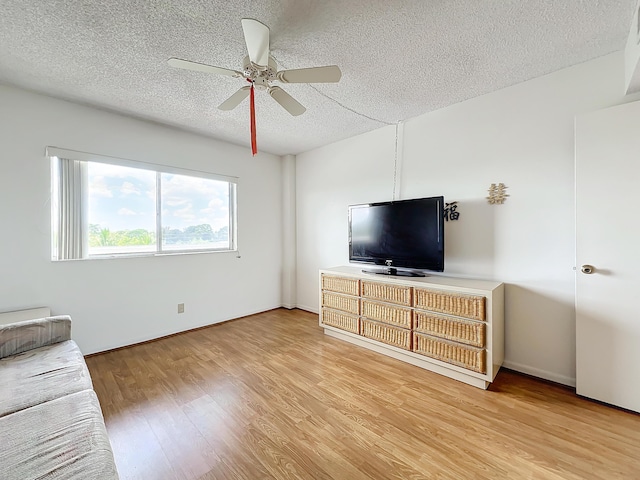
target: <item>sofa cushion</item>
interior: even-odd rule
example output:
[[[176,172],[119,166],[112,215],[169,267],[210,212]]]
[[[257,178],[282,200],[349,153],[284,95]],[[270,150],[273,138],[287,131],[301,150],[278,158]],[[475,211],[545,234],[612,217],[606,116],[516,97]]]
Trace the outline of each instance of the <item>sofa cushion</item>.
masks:
[[[92,390],[86,390],[50,401],[0,418],[0,468],[3,480],[18,480],[42,478],[53,479],[91,479],[110,480],[118,478],[111,448],[97,397]]]
[[[48,317],[39,319],[35,319],[12,323],[4,325],[0,325],[0,358],[3,358],[36,348],[65,341],[70,340],[71,324],[71,318],[67,315]]]
[[[73,340],[63,342],[38,348],[10,357],[0,359],[0,417],[7,415],[32,406],[69,394],[92,388],[91,378],[82,354]]]

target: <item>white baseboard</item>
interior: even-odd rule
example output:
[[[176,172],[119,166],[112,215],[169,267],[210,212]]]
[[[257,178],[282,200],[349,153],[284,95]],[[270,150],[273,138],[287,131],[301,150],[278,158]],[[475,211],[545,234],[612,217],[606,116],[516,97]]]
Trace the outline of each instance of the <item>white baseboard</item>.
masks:
[[[187,326],[177,329],[166,329],[147,336],[138,336],[132,337],[120,342],[108,344],[97,348],[89,349],[83,353],[85,356],[139,344],[177,334],[230,321],[280,308],[281,304],[270,307],[266,307],[255,310],[244,311],[230,317],[224,317],[212,322],[206,320],[205,322]]]
[[[505,360],[502,366],[509,369],[522,373],[568,386],[576,388],[576,380],[574,377],[570,377],[547,371],[526,365],[508,361]]]
[[[317,314],[319,313],[319,310],[316,308],[311,307],[299,304],[298,304],[294,307],[309,312]]]

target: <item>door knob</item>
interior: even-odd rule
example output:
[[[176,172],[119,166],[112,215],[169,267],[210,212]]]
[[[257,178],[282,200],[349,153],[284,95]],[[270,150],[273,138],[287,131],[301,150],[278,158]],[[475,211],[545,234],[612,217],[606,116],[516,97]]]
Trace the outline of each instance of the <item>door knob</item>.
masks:
[[[581,269],[582,273],[587,274],[591,274],[595,271],[595,267],[591,265],[582,265]]]

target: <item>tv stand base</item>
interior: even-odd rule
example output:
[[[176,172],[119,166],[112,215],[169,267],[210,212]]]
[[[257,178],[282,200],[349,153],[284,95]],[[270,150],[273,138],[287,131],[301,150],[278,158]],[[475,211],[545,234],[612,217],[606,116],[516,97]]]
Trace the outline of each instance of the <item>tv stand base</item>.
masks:
[[[389,267],[381,270],[369,270],[363,269],[362,272],[364,273],[384,275],[395,276],[418,277],[426,277],[427,275],[421,272],[410,271],[402,270],[398,270],[397,268]]]

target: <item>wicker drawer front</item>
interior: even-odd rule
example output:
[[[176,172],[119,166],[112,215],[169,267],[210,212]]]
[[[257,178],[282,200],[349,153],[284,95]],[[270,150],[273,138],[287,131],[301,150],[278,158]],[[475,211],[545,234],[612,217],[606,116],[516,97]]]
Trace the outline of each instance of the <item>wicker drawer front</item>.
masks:
[[[351,295],[358,296],[360,295],[360,280],[356,279],[322,274],[322,282],[321,289],[324,290]]]
[[[360,318],[357,316],[333,310],[322,308],[322,323],[325,325],[331,326],[350,332],[358,334],[360,333]]]
[[[486,373],[486,365],[485,363],[486,353],[484,349],[476,348],[443,340],[426,335],[413,332],[413,351],[420,354],[427,356],[480,373]]]
[[[359,298],[355,297],[327,292],[322,292],[322,306],[347,312],[358,315],[360,312],[360,305]]]
[[[361,309],[362,316],[372,320],[375,320],[408,329],[412,328],[412,309],[408,308],[375,302],[363,299]]]
[[[362,318],[361,321],[361,335],[371,339],[376,340],[391,345],[407,350],[411,350],[411,330],[401,328]]]
[[[478,347],[485,347],[485,323],[476,321],[450,318],[416,310],[414,314],[414,329],[415,331]]]
[[[467,318],[484,321],[486,319],[485,306],[485,297],[480,296],[460,295],[440,291],[416,288],[414,291],[414,307],[427,310],[444,313]]]
[[[365,281],[362,281],[362,297],[384,301],[402,305],[411,306],[411,287],[398,285]]]

